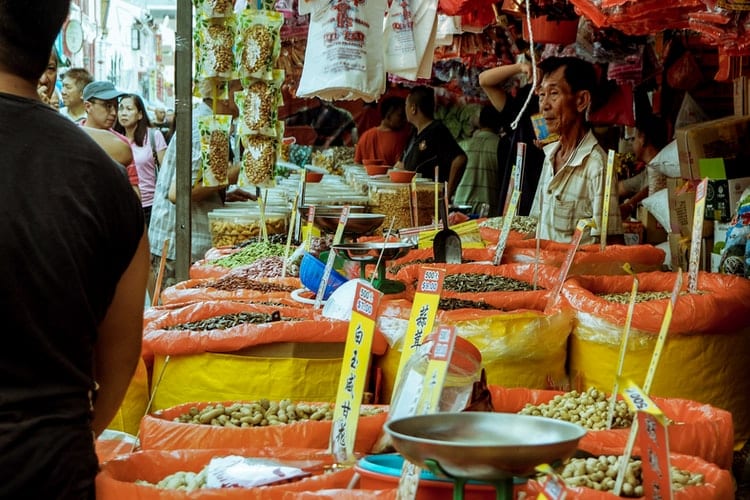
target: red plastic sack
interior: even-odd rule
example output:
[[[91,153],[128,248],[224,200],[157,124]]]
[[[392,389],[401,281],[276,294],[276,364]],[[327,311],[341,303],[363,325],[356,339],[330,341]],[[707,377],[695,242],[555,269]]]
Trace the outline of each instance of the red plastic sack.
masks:
[[[482,239],[484,241],[488,244],[497,245],[500,236],[501,230],[490,227],[479,226],[479,232]],[[521,240],[535,237],[534,234],[524,233],[512,230],[509,230],[508,241],[515,240]]]
[[[386,270],[390,277],[395,277],[401,268],[415,261],[422,261],[434,258],[433,248],[424,248],[422,249],[413,249],[406,255],[398,259],[389,262],[386,268]],[[486,249],[462,248],[462,262],[467,263],[481,261],[488,261],[492,259],[492,255]],[[428,263],[421,263],[420,265],[432,266],[434,264]]]
[[[167,451],[151,450],[138,452],[111,460],[103,465],[96,479],[97,500],[120,500],[125,499],[154,500],[202,499],[284,500],[298,498],[296,493],[313,492],[328,489],[345,489],[352,479],[353,469],[326,470],[335,463],[333,457],[326,451],[282,448],[254,448],[244,449],[184,450]],[[310,472],[312,476],[288,483],[254,488],[224,488],[200,489],[189,493],[184,491],[159,489],[152,486],[134,484],[136,480],[144,480],[155,484],[165,477],[179,471],[199,472],[213,457],[236,455],[273,459],[290,466],[298,467]]]
[[[176,422],[172,420],[196,407],[201,410],[211,403],[205,402],[183,404],[147,415],[141,420],[140,437],[142,449],[174,450],[179,449],[210,449],[215,448],[272,446],[277,447],[299,447],[313,449],[328,449],[331,432],[332,421],[304,421],[272,426],[235,428]],[[355,452],[367,453],[371,450],[381,432],[388,415],[386,407],[380,407],[383,411],[373,416],[360,416],[354,448]],[[237,401],[223,402],[226,408]]]
[[[145,360],[150,360],[154,354],[169,355],[179,355],[196,354],[207,352],[231,352],[257,345],[279,342],[333,342],[342,343],[346,341],[349,323],[322,317],[318,312],[309,309],[295,308],[283,308],[228,301],[207,301],[188,304],[175,309],[161,310],[162,314],[145,325],[142,350]],[[283,321],[261,324],[245,323],[231,328],[202,331],[167,330],[163,327],[201,320],[222,315],[245,312],[250,313],[269,313],[280,310],[282,316],[301,319],[297,321]],[[378,354],[384,352],[386,347],[385,339],[376,335],[373,341],[373,353]]]
[[[540,289],[531,291],[464,292],[449,291],[444,288],[440,298],[454,298],[479,302],[483,301],[490,305],[507,311],[519,309],[533,309],[540,310],[544,309],[550,290],[554,288],[559,270],[549,266],[539,265],[537,272],[537,282]],[[469,264],[437,264],[432,266],[446,269],[447,276],[463,273],[482,274],[507,277],[533,284],[534,276],[534,264],[510,264],[497,266],[485,264]],[[418,280],[419,265],[403,267],[396,276],[409,284]]]
[[[291,291],[302,287],[300,280],[296,278],[258,278],[257,281],[274,284],[288,288],[290,291],[275,291],[265,292],[257,290],[244,289],[232,290],[220,290],[209,286],[216,278],[191,279],[166,288],[161,295],[161,301],[163,305],[210,300],[272,300],[276,298],[289,298]]]
[[[732,415],[727,411],[697,402],[681,399],[653,397],[654,402],[673,423],[668,429],[670,451],[700,457],[709,462],[714,463],[725,469],[731,469],[733,453],[733,436]],[[492,385],[489,387],[494,408],[496,412],[517,413],[527,404],[537,405],[549,402],[554,396],[563,394],[563,391],[539,390],[520,388],[505,388]],[[579,447],[587,450],[605,447],[617,450],[618,455],[624,449],[631,429],[619,429],[590,431],[582,438]]]
[[[635,272],[642,272],[660,270],[665,258],[665,251],[649,245],[608,245],[602,253],[598,244],[592,244],[579,247],[570,269],[569,276],[584,274],[597,275],[626,274],[622,267],[623,263],[629,263]],[[525,240],[513,240],[508,242],[503,254],[502,263],[529,263],[535,260],[537,242],[535,238]],[[570,245],[549,240],[541,240],[539,244],[540,248],[540,263],[560,268],[570,249]]]
[[[674,453],[670,453],[670,465],[675,468],[704,475],[704,484],[699,486],[692,486],[674,491],[673,500],[725,500],[734,498],[734,493],[731,476],[729,472],[720,468],[697,457]],[[579,500],[613,500],[622,498],[611,493],[598,491],[583,487],[568,487],[569,494],[567,498],[571,498]],[[530,480],[527,484],[527,491],[533,495],[542,492],[542,486],[535,480]],[[592,448],[584,450],[597,455],[606,455],[619,453],[605,448]]]

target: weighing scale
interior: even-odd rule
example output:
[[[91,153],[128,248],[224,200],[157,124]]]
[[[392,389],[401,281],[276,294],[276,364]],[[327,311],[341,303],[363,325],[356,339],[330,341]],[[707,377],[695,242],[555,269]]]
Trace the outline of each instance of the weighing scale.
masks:
[[[526,477],[534,475],[536,466],[543,464],[558,465],[575,453],[579,440],[587,433],[584,428],[572,423],[541,417],[504,413],[478,412],[457,413],[440,413],[408,417],[394,420],[385,424],[384,428],[391,437],[393,446],[403,457],[435,474],[450,478],[454,483],[454,500],[464,500],[464,485],[470,480],[479,480],[495,485],[497,500],[512,500],[514,477]]]
[[[343,243],[332,247],[335,252],[344,259],[360,263],[360,278],[367,281],[366,270],[367,264],[377,264],[377,276],[372,282],[373,287],[386,294],[400,293],[405,290],[405,285],[400,281],[385,279],[386,262],[405,256],[414,245],[410,243],[400,242],[369,242],[367,243]]]

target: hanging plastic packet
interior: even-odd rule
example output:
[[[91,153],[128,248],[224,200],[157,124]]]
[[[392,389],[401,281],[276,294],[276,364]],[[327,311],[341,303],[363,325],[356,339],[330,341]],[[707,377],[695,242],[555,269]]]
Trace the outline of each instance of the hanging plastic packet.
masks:
[[[199,18],[196,22],[196,27],[194,36],[195,42],[197,66],[196,76],[200,79],[215,78],[227,80],[232,78],[234,67],[234,55],[233,51],[235,32],[235,21],[233,16],[224,19],[220,24],[205,18]]]
[[[230,142],[230,132],[232,121],[232,115],[213,115],[200,117],[198,121],[201,143],[201,154],[202,186],[223,186],[228,184],[228,177]]]
[[[300,3],[300,12],[312,10],[305,59],[317,63],[304,65],[297,93],[298,97],[320,97],[326,100],[351,99],[361,98],[367,102],[377,99],[385,90],[385,73],[382,43],[383,16],[386,9],[385,0],[372,0],[365,2],[353,2],[349,0],[335,0],[328,2],[316,1]]]
[[[273,68],[281,50],[280,29],[284,21],[281,13],[269,10],[256,10],[247,8],[241,12],[238,19],[238,31],[236,51],[238,58],[237,73],[242,78],[271,79]]]
[[[240,174],[238,180],[238,186],[242,187],[250,185],[272,187],[273,185],[274,174],[279,148],[279,141],[277,137],[272,137],[260,135],[245,135],[240,137],[244,148],[240,169]]]
[[[277,136],[278,109],[282,102],[281,86],[284,80],[284,72],[280,70],[273,70],[273,80],[242,80],[244,90],[235,93],[235,101],[238,107],[240,120],[239,135],[258,135]]]
[[[386,14],[384,28],[385,50],[385,71],[396,75],[405,70],[415,72],[417,68],[417,58],[414,40],[413,24],[414,24],[410,0],[393,0]]]
[[[196,16],[199,17],[211,19],[215,19],[228,17],[232,15],[234,10],[234,0],[194,0],[194,4],[196,9]]]

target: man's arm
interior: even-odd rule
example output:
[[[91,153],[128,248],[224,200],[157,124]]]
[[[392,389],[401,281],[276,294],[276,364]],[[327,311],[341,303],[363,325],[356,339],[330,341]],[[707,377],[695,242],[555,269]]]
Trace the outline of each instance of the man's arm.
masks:
[[[203,186],[200,182],[191,189],[191,199],[195,202],[203,200],[226,186]],[[238,178],[240,169],[239,164],[234,164],[229,167],[228,174],[228,180],[229,184],[235,184]],[[173,203],[176,203],[176,176],[172,181],[168,195],[169,200]]]
[[[507,95],[504,86],[511,78],[519,73],[525,73],[530,79],[532,72],[531,64],[526,63],[515,63],[513,64],[500,66],[483,71],[479,76],[479,84],[485,92],[493,105],[498,111],[502,111],[506,105],[507,99]]]
[[[144,233],[133,258],[118,282],[113,299],[103,320],[98,329],[98,336],[95,348],[95,380],[100,385],[94,406],[93,430],[97,436],[106,428],[118,410],[124,397],[137,364],[141,351],[143,311],[146,283],[150,265],[148,240]]]

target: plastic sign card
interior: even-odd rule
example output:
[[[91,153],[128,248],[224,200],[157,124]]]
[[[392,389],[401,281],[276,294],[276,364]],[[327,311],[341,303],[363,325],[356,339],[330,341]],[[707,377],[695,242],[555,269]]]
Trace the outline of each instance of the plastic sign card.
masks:
[[[291,217],[286,243],[285,249],[284,260],[282,266],[282,278],[286,278],[287,266],[287,262],[290,255],[293,236],[297,222],[297,212],[298,194],[295,194],[293,199],[291,213]],[[307,250],[309,250],[309,246],[308,244]]]
[[[520,195],[520,190],[514,190],[507,209],[503,218],[503,223],[501,231],[493,260],[493,265],[499,265],[502,258],[502,255],[506,246],[511,227],[517,208]]]
[[[322,303],[334,263],[336,255],[335,251],[331,250],[329,252],[327,261],[323,273],[319,287],[317,291],[314,306],[315,309],[319,309]],[[333,240],[333,245],[338,245],[341,241],[343,237],[343,233],[348,219],[350,209],[349,205],[345,205],[342,210],[336,232],[335,232]]]
[[[421,381],[421,387],[417,392],[420,396],[418,404],[409,409],[408,415],[417,415],[432,414],[439,411],[439,403],[447,373],[449,361],[452,356],[456,338],[455,329],[451,326],[440,326],[438,330],[430,350],[430,359],[424,377]],[[413,500],[416,496],[421,468],[405,460],[403,465],[397,493],[397,498],[401,500]]]
[[[576,226],[569,250],[561,267],[555,287],[548,298],[546,309],[550,309],[557,301],[572,264],[573,260],[581,242],[585,229],[596,228],[596,223],[593,219],[583,219],[579,220]]]
[[[704,178],[696,187],[696,192],[693,219],[692,237],[689,255],[688,282],[688,291],[691,293],[696,293],[698,280],[699,264],[706,199],[708,184],[708,178]]]
[[[430,351],[430,360],[428,364],[424,380],[424,385],[417,408],[417,414],[427,414],[439,411],[439,403],[447,372],[449,361],[452,355],[454,349],[456,337],[455,330],[452,326],[441,325],[437,330],[437,334]]]
[[[382,294],[367,283],[358,282],[356,288],[343,359],[333,418],[331,441],[331,450],[339,463],[352,463],[356,460],[353,453],[360,409],[368,371],[377,311]]]
[[[314,204],[308,207],[307,224],[305,242],[305,251],[309,252],[310,250],[314,227],[315,208]]]
[[[611,188],[616,158],[614,150],[610,149],[608,152],[605,180],[605,189],[603,201],[600,238],[601,251],[606,250],[606,244],[608,227],[609,209],[611,194]]]
[[[624,385],[623,396],[628,404],[636,413],[638,425],[637,442],[641,451],[642,469],[642,480],[645,498],[654,499],[673,499],[673,494],[671,480],[671,468],[669,454],[668,434],[667,430],[668,420],[654,402],[649,398],[647,394],[631,381],[626,381]]]
[[[643,386],[643,389],[646,394],[650,393],[651,389],[662,351],[667,339],[667,335],[676,303],[683,283],[683,274],[680,268],[675,277],[675,281],[670,300],[666,306],[665,312],[649,366]]]
[[[445,276],[445,270],[439,268],[421,267],[417,286],[406,332],[404,338],[400,360],[393,387],[399,387],[401,377],[405,366],[411,356],[422,343],[425,336],[431,332],[433,328]],[[394,390],[393,396],[397,395]]]

